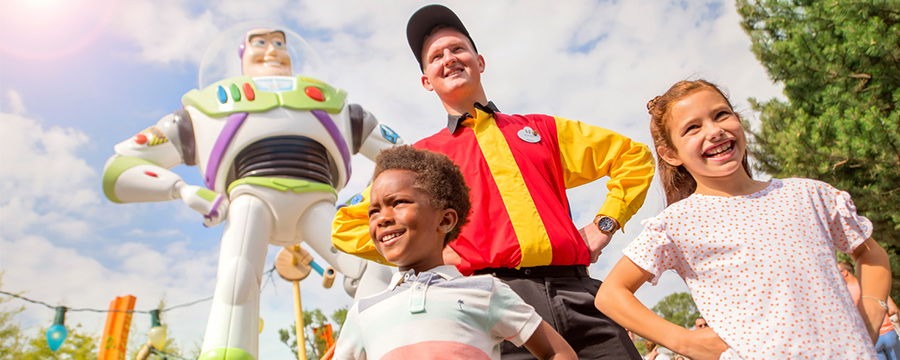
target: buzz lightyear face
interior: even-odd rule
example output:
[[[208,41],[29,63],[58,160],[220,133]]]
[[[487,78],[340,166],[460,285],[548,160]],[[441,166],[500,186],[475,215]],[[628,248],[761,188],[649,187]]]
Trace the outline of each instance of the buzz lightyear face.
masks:
[[[242,56],[242,71],[244,75],[255,76],[292,76],[291,59],[286,47],[286,41],[284,32],[278,30],[264,29],[254,29],[247,32],[245,40],[245,47]]]

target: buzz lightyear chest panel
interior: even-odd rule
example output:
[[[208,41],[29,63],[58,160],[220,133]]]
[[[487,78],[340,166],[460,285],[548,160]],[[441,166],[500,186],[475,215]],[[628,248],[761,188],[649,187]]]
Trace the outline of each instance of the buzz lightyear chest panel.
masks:
[[[335,88],[319,80],[302,76],[293,77],[279,76],[256,77],[240,76],[219,81],[201,90],[192,90],[183,96],[181,104],[185,107],[190,106],[196,108],[208,116],[213,117],[220,117],[242,112],[250,113],[267,111],[279,107],[283,107],[294,110],[319,110],[331,113],[338,113],[342,110],[347,96],[346,91]]]
[[[199,166],[203,174],[206,186],[214,191],[225,191],[229,182],[242,177],[238,174],[246,171],[247,161],[258,162],[245,158],[249,155],[240,156],[246,148],[271,138],[302,137],[306,148],[311,148],[311,143],[317,143],[315,154],[323,154],[328,161],[320,164],[329,164],[328,171],[318,171],[327,175],[328,181],[320,181],[339,189],[343,187],[350,175],[350,145],[343,134],[349,132],[350,125],[348,111],[333,115],[316,111],[295,111],[283,108],[278,108],[262,113],[242,113],[232,114],[225,119],[212,119],[201,113],[196,113],[192,107],[187,109],[193,113],[192,118],[196,135]],[[239,170],[234,168],[239,157],[243,160]],[[279,162],[278,168],[283,168],[287,163]],[[308,180],[323,179],[321,175]]]
[[[333,187],[338,175],[330,169],[332,169],[325,147],[314,140],[301,136],[277,136],[263,139],[244,148],[235,158],[227,179],[225,183],[230,184],[235,180],[250,177],[286,177],[326,184]]]
[[[350,132],[349,114],[344,103],[345,93],[341,90],[336,90],[323,83],[300,77],[268,77],[262,78],[238,77],[217,83],[201,91],[194,90],[183,97],[185,108],[191,112],[196,134],[198,157],[207,187],[224,191],[228,183],[244,176],[262,176],[253,172],[268,166],[256,164],[259,159],[245,155],[240,166],[234,163],[244,148],[270,137],[298,136],[307,139],[304,144],[316,143],[323,147],[326,161],[317,163],[326,165],[326,170],[313,166],[296,172],[304,172],[303,178],[341,188],[350,176],[350,145],[344,135]],[[292,176],[284,172],[289,159],[279,155],[278,164],[268,170],[279,172],[278,176]],[[224,82],[239,83],[249,81],[243,85],[227,86],[226,97],[217,97]],[[242,94],[237,97],[235,90]],[[249,105],[243,103],[257,103]]]

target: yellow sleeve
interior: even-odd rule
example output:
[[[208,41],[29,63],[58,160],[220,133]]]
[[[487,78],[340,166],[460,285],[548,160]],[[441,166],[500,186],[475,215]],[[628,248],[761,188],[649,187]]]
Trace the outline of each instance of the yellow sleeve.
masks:
[[[628,138],[612,131],[556,116],[557,133],[566,188],[573,188],[607,176],[611,177],[606,185],[609,190],[606,200],[598,213],[615,218],[622,227],[643,204],[654,173],[654,162],[650,151],[646,145],[635,142]]]
[[[332,243],[337,249],[349,254],[354,255],[367,260],[374,261],[384,264],[395,266],[387,261],[376,249],[370,238],[369,232],[368,209],[370,202],[369,197],[371,186],[368,186],[362,194],[363,200],[356,204],[340,208],[337,212],[333,221],[332,228]]]

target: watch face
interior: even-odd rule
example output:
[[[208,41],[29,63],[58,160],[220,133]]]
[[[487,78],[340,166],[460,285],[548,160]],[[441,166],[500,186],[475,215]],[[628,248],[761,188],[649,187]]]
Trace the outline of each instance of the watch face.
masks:
[[[604,232],[610,232],[614,229],[615,225],[615,224],[612,218],[608,217],[602,217],[598,222],[598,229]]]

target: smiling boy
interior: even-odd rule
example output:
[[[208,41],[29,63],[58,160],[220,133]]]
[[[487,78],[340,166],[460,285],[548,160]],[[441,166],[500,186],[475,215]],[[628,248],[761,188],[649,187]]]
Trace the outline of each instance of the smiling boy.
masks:
[[[490,276],[465,277],[452,265],[444,265],[442,254],[444,247],[458,236],[461,228],[468,220],[470,209],[469,190],[459,169],[446,156],[408,146],[402,146],[382,151],[377,158],[369,208],[369,232],[379,253],[400,268],[384,292],[359,300],[349,311],[336,347],[335,359],[452,359],[500,359],[500,343],[505,340],[526,348],[539,359],[576,359],[575,353],[562,337],[505,284]]]

